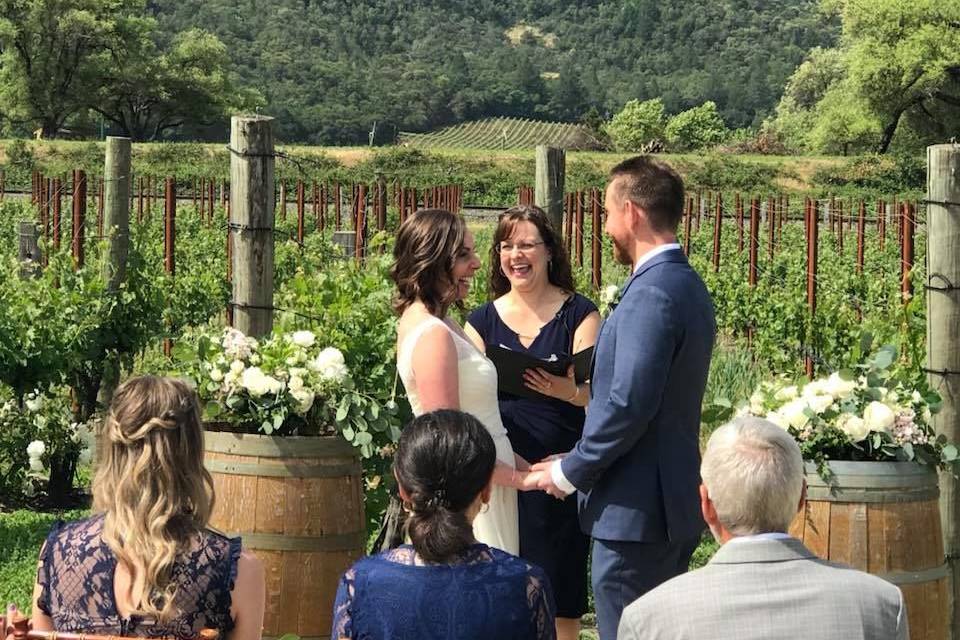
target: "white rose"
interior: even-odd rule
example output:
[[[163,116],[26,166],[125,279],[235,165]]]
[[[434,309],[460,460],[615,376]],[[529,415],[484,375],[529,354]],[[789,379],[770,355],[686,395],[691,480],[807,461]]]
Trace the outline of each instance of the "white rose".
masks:
[[[922,413],[922,417],[924,422],[929,425],[932,419],[932,413],[928,407],[924,407]]]
[[[215,382],[221,382],[223,379],[223,373],[219,368],[215,368],[210,371],[210,379]]]
[[[762,415],[764,411],[764,396],[761,392],[757,391],[751,395],[749,402],[749,412],[755,415]]]
[[[843,413],[838,418],[837,423],[837,427],[849,437],[852,442],[858,442],[866,438],[870,430],[864,420],[857,416],[847,413]]]
[[[251,367],[243,371],[240,383],[243,387],[247,389],[252,396],[257,397],[270,393],[278,393],[282,388],[282,384],[276,379],[266,375],[257,367]]]
[[[837,373],[832,373],[826,381],[825,391],[835,398],[840,399],[847,397],[856,389],[856,382],[853,380],[845,380]]]
[[[808,407],[806,401],[802,399],[794,399],[782,406],[779,410],[786,420],[788,425],[798,430],[805,426],[809,422],[809,418],[805,412]]]
[[[346,366],[342,364],[330,364],[318,371],[320,376],[324,381],[341,382],[348,376],[348,370]]]
[[[306,330],[300,330],[302,331],[297,331],[292,334],[292,342],[297,345],[306,348],[314,345],[316,338],[313,332]]]
[[[886,404],[875,401],[869,403],[864,411],[863,419],[868,429],[872,431],[877,431],[888,432],[895,422],[895,414]]]
[[[315,395],[312,391],[300,388],[302,389],[294,390],[291,393],[294,398],[298,403],[298,413],[305,414],[309,411],[313,404]]]
[[[914,390],[911,394],[911,398],[913,403],[918,403],[922,400],[922,396],[921,395],[918,391]]]
[[[29,397],[25,401],[25,406],[30,412],[35,413],[41,410],[44,404],[43,397],[39,395]]]
[[[816,395],[816,396],[805,398],[808,405],[815,413],[820,414],[830,408],[834,401],[833,397],[830,395]]]
[[[242,361],[238,360],[234,360],[230,366],[230,371],[236,375],[243,373],[245,369],[245,365]]]
[[[787,430],[789,423],[786,418],[783,414],[777,411],[768,412],[765,419],[782,428]]]
[[[303,368],[296,367],[289,369],[289,375],[292,377],[296,377],[303,378],[308,374],[308,370]]]
[[[257,354],[251,354],[249,358],[250,362],[255,365],[260,363],[260,356]]]
[[[40,472],[44,470],[44,465],[39,457],[29,457],[29,466],[31,470],[36,472]]]
[[[792,400],[798,397],[798,389],[796,385],[791,385],[777,391],[774,396],[775,400],[783,402]]]
[[[341,351],[333,347],[327,347],[320,352],[317,356],[308,366],[316,371],[321,371],[332,365],[345,365],[345,360]]]
[[[285,363],[288,367],[292,367],[296,366],[299,362],[298,358],[295,356],[290,356],[285,359]]]
[[[45,443],[39,440],[33,440],[28,446],[26,450],[27,454],[30,458],[40,458],[45,452],[46,448]]]
[[[808,398],[815,397],[827,393],[826,386],[827,388],[827,380],[823,379],[818,379],[808,383],[803,387],[801,395]]]
[[[296,375],[292,375],[288,382],[288,387],[291,392],[296,392],[303,389],[304,384],[302,378]]]

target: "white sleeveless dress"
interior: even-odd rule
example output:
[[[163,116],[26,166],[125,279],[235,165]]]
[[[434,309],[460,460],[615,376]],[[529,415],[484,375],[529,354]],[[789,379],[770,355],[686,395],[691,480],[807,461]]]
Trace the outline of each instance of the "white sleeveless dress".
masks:
[[[438,318],[431,316],[411,329],[398,348],[397,366],[414,414],[418,416],[424,412],[418,394],[412,366],[412,355],[418,341],[426,329],[440,324],[452,335],[458,356],[459,392],[460,409],[475,416],[486,428],[491,435],[495,444],[497,459],[512,468],[515,464],[514,454],[500,416],[497,394],[497,373],[494,365],[471,343]],[[480,542],[515,555],[519,555],[519,532],[516,489],[493,484],[489,509],[482,509],[473,524],[475,538]]]

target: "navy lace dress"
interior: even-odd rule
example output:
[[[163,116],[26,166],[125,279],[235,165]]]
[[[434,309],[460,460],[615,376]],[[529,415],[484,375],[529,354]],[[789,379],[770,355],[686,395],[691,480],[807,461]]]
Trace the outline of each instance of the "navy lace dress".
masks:
[[[117,560],[109,546],[102,540],[103,516],[96,516],[82,521],[55,524],[48,536],[39,564],[38,581],[41,589],[38,600],[38,608],[52,619],[55,630],[62,632],[150,637],[173,636],[185,639],[194,638],[204,628],[218,629],[223,640],[235,625],[230,614],[231,599],[241,548],[240,538],[230,539],[211,531],[200,532],[175,562],[171,579],[177,587],[175,598],[176,616],[164,625],[148,617],[132,616],[126,619],[119,614],[114,597],[114,576]]]
[[[560,501],[541,491],[518,492],[518,510],[521,557],[544,569],[555,589],[557,616],[565,618],[580,618],[587,610],[587,558],[589,551],[589,537],[580,530],[576,494]],[[554,398],[524,398],[501,392],[498,397],[501,416],[514,452],[534,463],[552,454],[569,452],[581,437],[585,417],[584,409]],[[544,359],[571,355],[573,340],[576,330],[586,317],[597,310],[592,301],[579,294],[575,294],[566,301],[558,312],[541,330],[529,347],[523,346],[516,332],[503,322],[492,302],[483,305],[470,314],[468,321],[487,345],[499,345]]]
[[[548,640],[556,638],[553,599],[549,583],[542,570],[504,551],[478,543],[468,548],[456,562],[447,564],[418,564],[412,547],[407,545],[357,561],[342,577],[337,590],[331,639],[387,640],[408,638],[422,640]]]

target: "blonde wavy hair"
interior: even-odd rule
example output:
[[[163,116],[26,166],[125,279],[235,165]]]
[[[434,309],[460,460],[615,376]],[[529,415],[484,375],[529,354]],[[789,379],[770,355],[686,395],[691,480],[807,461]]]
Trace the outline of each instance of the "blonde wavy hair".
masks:
[[[131,572],[135,587],[133,603],[139,613],[167,621],[175,615],[176,586],[171,580],[173,566],[178,553],[186,549],[193,535],[207,526],[215,499],[212,478],[203,465],[204,444],[198,400],[194,391],[184,382],[173,378],[143,376],[128,380],[117,389],[101,431],[100,442],[102,454],[92,487],[95,511],[105,513],[102,537],[121,563]]]

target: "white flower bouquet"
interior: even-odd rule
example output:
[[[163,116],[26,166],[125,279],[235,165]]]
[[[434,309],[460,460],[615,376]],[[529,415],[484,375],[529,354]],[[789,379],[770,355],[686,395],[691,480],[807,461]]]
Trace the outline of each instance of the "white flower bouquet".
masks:
[[[261,340],[246,336],[236,329],[228,328],[219,336],[201,335],[196,344],[196,357],[186,364],[188,372],[194,380],[204,409],[204,418],[209,421],[229,424],[242,431],[262,433],[268,435],[313,435],[333,433],[336,429],[335,422],[346,420],[350,403],[346,401],[346,412],[339,411],[344,398],[356,393],[342,352],[334,347],[321,347],[314,332],[304,330],[287,333],[277,333]]]
[[[797,441],[805,458],[817,462],[821,468],[829,460],[880,461],[913,461],[945,468],[957,463],[957,449],[942,436],[936,436],[931,426],[931,416],[940,409],[941,397],[928,388],[921,376],[891,367],[897,358],[896,347],[888,346],[880,349],[869,362],[804,384],[782,379],[762,383],[738,413],[763,417],[789,431]]]

